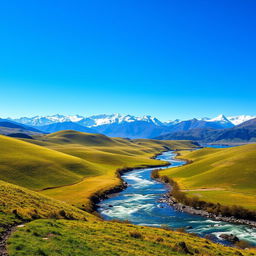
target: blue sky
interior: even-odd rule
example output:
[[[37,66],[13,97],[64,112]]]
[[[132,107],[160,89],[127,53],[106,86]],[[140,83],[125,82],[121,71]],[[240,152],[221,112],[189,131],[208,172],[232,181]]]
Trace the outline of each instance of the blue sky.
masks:
[[[141,115],[148,114],[156,116],[163,120],[181,118],[212,116],[222,113],[227,115],[248,114],[256,115],[256,101],[256,18],[255,14],[256,4],[255,0],[217,0],[213,1],[201,0],[161,0],[133,0],[125,1],[115,0],[33,1],[6,0],[1,2],[0,15],[0,84],[1,88],[0,117],[11,117],[56,114],[75,114],[88,115],[102,113],[119,113]]]

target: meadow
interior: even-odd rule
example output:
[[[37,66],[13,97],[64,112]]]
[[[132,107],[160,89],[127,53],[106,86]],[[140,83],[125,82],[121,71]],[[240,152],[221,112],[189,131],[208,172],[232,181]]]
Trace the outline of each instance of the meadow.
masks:
[[[180,151],[178,157],[179,158],[190,160],[188,164],[181,167],[165,170],[160,172],[160,175],[165,175],[177,182],[181,191],[186,193],[190,197],[197,197],[201,200],[209,202],[218,203],[229,206],[238,205],[251,210],[256,210],[256,189],[255,185],[256,175],[255,169],[256,163],[256,144],[251,144],[235,147],[218,149],[214,148],[206,148],[190,152],[191,151]]]

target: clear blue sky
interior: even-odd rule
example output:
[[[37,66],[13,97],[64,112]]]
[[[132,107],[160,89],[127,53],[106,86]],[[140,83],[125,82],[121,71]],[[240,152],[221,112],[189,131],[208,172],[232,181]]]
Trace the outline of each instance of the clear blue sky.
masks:
[[[138,115],[151,114],[163,120],[167,119],[212,116],[222,113],[229,115],[244,114],[256,115],[256,0],[250,0],[128,0],[90,0],[75,0],[71,1],[41,0],[35,1],[5,0],[0,3],[0,84],[1,88],[0,117],[11,117],[56,114],[79,114],[86,115],[115,112]]]

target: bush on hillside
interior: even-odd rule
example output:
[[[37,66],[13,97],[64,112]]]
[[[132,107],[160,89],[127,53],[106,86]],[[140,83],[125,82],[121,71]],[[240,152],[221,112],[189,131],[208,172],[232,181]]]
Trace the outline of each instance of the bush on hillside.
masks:
[[[154,179],[159,179],[160,175],[159,177],[159,171],[157,168],[155,171],[154,169],[151,173],[151,178]]]
[[[132,231],[134,232],[130,232],[130,236],[137,239],[143,239],[143,237],[141,233],[137,231]]]

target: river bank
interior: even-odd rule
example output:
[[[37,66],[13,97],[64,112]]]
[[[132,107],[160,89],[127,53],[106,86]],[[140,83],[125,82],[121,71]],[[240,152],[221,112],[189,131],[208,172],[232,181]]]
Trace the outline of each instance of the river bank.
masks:
[[[219,243],[228,244],[221,237],[222,233],[233,234],[242,240],[246,240],[251,243],[255,243],[256,233],[256,229],[252,228],[247,225],[237,225],[223,221],[211,219],[206,216],[198,215],[181,211],[166,203],[160,200],[163,196],[169,192],[170,188],[168,184],[163,183],[151,178],[151,174],[153,170],[177,167],[185,164],[184,161],[175,158],[177,151],[169,151],[163,153],[157,157],[157,159],[170,162],[171,165],[164,167],[157,167],[131,170],[122,174],[122,179],[126,186],[122,191],[114,194],[108,194],[107,198],[98,202],[97,205],[97,210],[104,220],[115,220],[128,221],[134,224],[146,226],[152,226],[156,227],[167,226],[173,229],[188,227],[190,227],[187,231],[191,233],[195,233],[202,237],[212,236],[214,241]]]
[[[119,169],[116,170],[116,175],[120,182],[120,183],[109,189],[108,190],[100,191],[96,193],[90,198],[91,206],[91,212],[95,212],[99,208],[98,203],[111,197],[111,195],[121,192],[127,188],[128,184],[128,183],[124,181],[122,177],[125,173],[130,172],[134,170],[138,170],[148,168],[155,168],[166,167],[171,165],[171,163],[167,162],[162,164],[156,165],[149,165],[141,167],[141,166],[130,168],[130,167]],[[162,154],[162,153],[170,151],[170,149],[169,148],[165,148],[151,157],[151,159],[158,159],[156,158]]]
[[[160,201],[168,204],[175,208],[176,210],[192,214],[198,215],[218,221],[223,221],[236,224],[244,224],[256,228],[256,221],[247,219],[237,218],[233,216],[222,216],[222,214],[215,214],[211,212],[209,212],[202,208],[197,206],[197,207],[190,206],[183,203],[178,200],[172,195],[171,194],[172,189],[173,189],[170,183],[176,183],[168,178],[164,182],[169,184],[169,192],[163,196],[160,200]],[[193,162],[194,161],[183,158],[181,158],[177,150],[176,153],[175,159],[184,161],[186,166],[187,165],[193,163]],[[162,182],[161,177],[162,176],[158,175],[159,178],[156,178],[161,182]],[[179,188],[178,183],[177,186],[178,192],[182,192]],[[185,197],[186,197],[186,193],[183,193]]]
[[[169,194],[169,193],[165,195],[158,201],[160,202],[169,204],[171,206],[178,211],[185,212],[191,214],[198,215],[203,217],[212,219],[217,221],[221,221],[228,222],[236,224],[241,224],[248,225],[252,227],[256,228],[256,221],[247,220],[243,219],[238,219],[232,216],[231,217],[219,216],[218,214],[218,216],[214,214],[201,209],[197,209],[187,205],[183,204],[179,202],[173,197]]]

